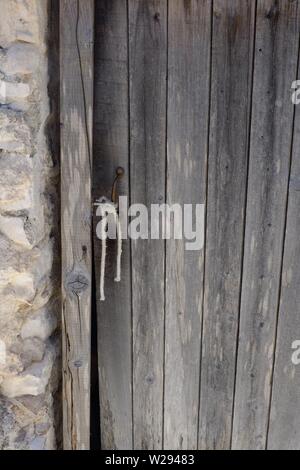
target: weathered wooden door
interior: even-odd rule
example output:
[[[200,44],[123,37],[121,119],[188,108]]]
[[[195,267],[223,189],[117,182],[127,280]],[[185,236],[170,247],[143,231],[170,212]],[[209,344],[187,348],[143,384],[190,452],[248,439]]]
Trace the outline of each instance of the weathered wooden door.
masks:
[[[300,340],[299,302],[300,271],[297,255],[299,251],[299,156],[300,114],[291,99],[291,87],[299,72],[300,1],[277,0],[62,0],[62,111],[62,193],[64,301],[64,359],[67,447],[80,448],[89,446],[89,396],[91,297],[95,295],[99,381],[101,443],[103,449],[233,449],[300,448],[300,373],[291,358],[294,341]],[[101,242],[96,235],[96,216],[92,225],[86,222],[94,201],[102,196],[110,197],[112,181],[118,166],[124,167],[125,175],[119,185],[119,194],[128,196],[129,204],[205,204],[205,245],[200,251],[185,251],[185,240],[123,240],[122,282],[114,283],[117,243],[108,243],[105,284],[106,301],[100,302],[99,290]],[[96,289],[91,289],[93,262]]]

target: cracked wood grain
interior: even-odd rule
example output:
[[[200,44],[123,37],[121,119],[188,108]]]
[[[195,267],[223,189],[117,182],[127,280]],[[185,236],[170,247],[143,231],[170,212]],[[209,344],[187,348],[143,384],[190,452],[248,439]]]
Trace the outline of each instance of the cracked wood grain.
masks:
[[[61,90],[61,202],[62,224],[61,228],[62,260],[62,282],[63,304],[62,320],[63,342],[63,430],[64,450],[77,450],[90,449],[90,355],[91,289],[91,196],[92,144],[93,78],[94,0],[60,0],[60,42]]]
[[[257,4],[256,31],[249,165],[248,188],[243,275],[241,299],[240,324],[232,444],[233,449],[263,450],[266,446],[273,370],[273,366],[281,276],[291,153],[294,108],[291,102],[290,92],[291,82],[296,78],[299,36],[299,7],[298,2],[259,0]]]
[[[276,349],[276,356],[273,380],[273,387],[267,448],[271,450],[300,450],[300,381],[299,366],[292,362],[293,351],[292,346],[295,340],[300,340],[300,317],[299,313],[300,297],[300,274],[299,263],[300,241],[300,194],[299,190],[300,174],[300,108],[296,105],[294,123],[291,174],[289,188],[283,266],[281,280],[281,292]],[[298,66],[298,80],[300,75],[300,71]]]

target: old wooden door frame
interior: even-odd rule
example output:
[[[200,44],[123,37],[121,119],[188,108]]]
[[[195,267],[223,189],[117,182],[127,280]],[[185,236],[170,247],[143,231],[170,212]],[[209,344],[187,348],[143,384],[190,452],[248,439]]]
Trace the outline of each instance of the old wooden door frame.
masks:
[[[60,88],[61,110],[61,212],[62,234],[61,246],[62,250],[62,325],[63,349],[62,353],[63,367],[63,438],[65,450],[90,449],[90,412],[91,300],[92,260],[91,225],[92,204],[91,191],[92,161],[93,89],[93,68],[94,60],[93,53],[94,31],[94,0],[60,0],[60,56],[61,84]]]

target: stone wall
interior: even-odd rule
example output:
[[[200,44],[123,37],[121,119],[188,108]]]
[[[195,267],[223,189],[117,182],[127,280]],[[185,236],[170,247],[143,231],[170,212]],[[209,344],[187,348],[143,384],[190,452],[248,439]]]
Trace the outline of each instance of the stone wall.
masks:
[[[59,291],[59,268],[56,264],[58,199],[57,195],[58,179],[56,128],[57,71],[54,66],[56,45],[52,36],[54,32],[53,22],[58,21],[55,0],[0,0],[0,449],[54,449],[57,445],[57,435],[55,425],[57,418],[53,401],[59,387],[59,338],[58,333]]]

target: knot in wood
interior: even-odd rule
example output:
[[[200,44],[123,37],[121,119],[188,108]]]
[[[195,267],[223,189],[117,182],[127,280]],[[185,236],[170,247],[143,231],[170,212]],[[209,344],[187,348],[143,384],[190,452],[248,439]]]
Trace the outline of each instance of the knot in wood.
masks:
[[[82,367],[83,363],[81,359],[77,359],[76,361],[75,359],[73,363],[74,367],[78,368]]]
[[[152,385],[154,383],[155,379],[153,375],[151,374],[150,374],[146,376],[146,382],[148,385]]]
[[[66,287],[68,291],[74,294],[78,295],[82,293],[87,289],[89,285],[89,281],[85,275],[81,273],[75,273],[73,272],[68,275],[66,282]]]

